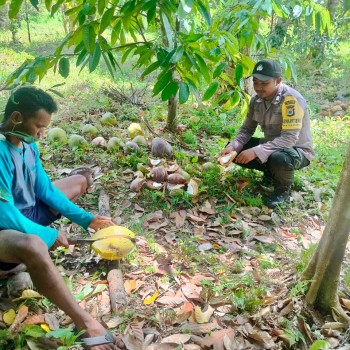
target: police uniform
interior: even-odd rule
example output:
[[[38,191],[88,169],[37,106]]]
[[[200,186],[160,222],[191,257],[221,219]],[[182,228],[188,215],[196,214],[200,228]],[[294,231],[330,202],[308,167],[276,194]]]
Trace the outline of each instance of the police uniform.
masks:
[[[231,143],[237,152],[247,149],[252,148],[258,157],[247,164],[238,164],[245,167],[261,170],[270,173],[275,181],[275,188],[281,192],[288,190],[292,184],[294,179],[294,170],[307,166],[314,157],[310,127],[310,119],[306,101],[300,93],[294,89],[280,82],[275,97],[270,101],[266,101],[255,94],[251,99],[248,114],[234,139]],[[264,138],[259,139],[251,137],[259,124],[264,134]]]

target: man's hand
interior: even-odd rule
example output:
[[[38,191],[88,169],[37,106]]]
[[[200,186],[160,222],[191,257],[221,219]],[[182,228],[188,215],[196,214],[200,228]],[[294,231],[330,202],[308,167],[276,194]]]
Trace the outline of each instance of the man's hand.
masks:
[[[253,149],[251,148],[244,151],[243,151],[236,157],[235,162],[237,163],[246,164],[255,159],[257,156]]]
[[[221,156],[228,154],[233,151],[235,150],[233,145],[229,144],[223,151],[221,154]]]
[[[51,247],[50,250],[52,250],[52,251],[61,246],[67,248],[69,247],[69,243],[67,238],[64,232],[63,231],[59,231],[58,237],[57,237],[55,242],[54,243]]]
[[[102,228],[103,228],[115,225],[115,224],[111,219],[110,217],[103,216],[99,215],[95,215],[90,224],[89,227],[97,231],[98,230]]]

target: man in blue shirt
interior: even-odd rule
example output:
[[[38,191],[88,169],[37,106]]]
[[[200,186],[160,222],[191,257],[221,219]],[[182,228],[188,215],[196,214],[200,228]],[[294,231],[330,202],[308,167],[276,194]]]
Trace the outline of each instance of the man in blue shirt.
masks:
[[[110,218],[89,213],[79,207],[73,203],[87,190],[87,179],[81,175],[75,175],[56,181],[52,183],[43,168],[39,156],[39,150],[33,141],[41,137],[44,130],[50,123],[52,113],[56,112],[57,106],[51,96],[42,90],[31,87],[21,87],[14,92],[6,105],[4,119],[0,126],[0,131],[6,138],[0,142],[0,270],[10,269],[20,263],[25,264],[34,284],[40,293],[49,299],[71,317],[78,330],[85,330],[86,342],[91,341],[101,345],[93,346],[93,350],[104,350],[119,349],[115,344],[116,338],[106,331],[103,326],[88,313],[79,306],[67,288],[61,276],[49,256],[48,249],[54,249],[60,246],[68,247],[68,242],[64,233],[48,226],[62,215],[85,228],[89,227],[96,230],[113,224]]]

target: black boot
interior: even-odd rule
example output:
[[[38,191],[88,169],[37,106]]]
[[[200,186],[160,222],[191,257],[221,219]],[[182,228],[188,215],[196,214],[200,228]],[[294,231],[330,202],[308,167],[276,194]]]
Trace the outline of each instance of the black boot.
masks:
[[[273,185],[274,183],[273,177],[269,170],[267,170],[263,172],[263,176],[261,181],[261,185],[265,187],[268,187]]]
[[[270,208],[274,208],[279,205],[281,205],[286,202],[289,201],[290,197],[290,190],[289,188],[287,188],[282,189],[275,189],[275,190],[272,195],[267,198],[265,202],[266,206]]]

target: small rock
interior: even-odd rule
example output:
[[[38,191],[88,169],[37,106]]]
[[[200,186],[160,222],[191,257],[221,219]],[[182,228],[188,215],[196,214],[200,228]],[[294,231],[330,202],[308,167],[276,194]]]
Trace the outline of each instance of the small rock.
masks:
[[[28,272],[21,272],[17,274],[16,274],[8,279],[7,284],[8,295],[12,297],[17,297],[21,296],[22,292],[25,290],[29,289],[33,289],[33,283],[30,276]]]
[[[342,111],[342,107],[339,105],[334,105],[331,109],[331,111],[333,114],[337,112],[338,111]]]

